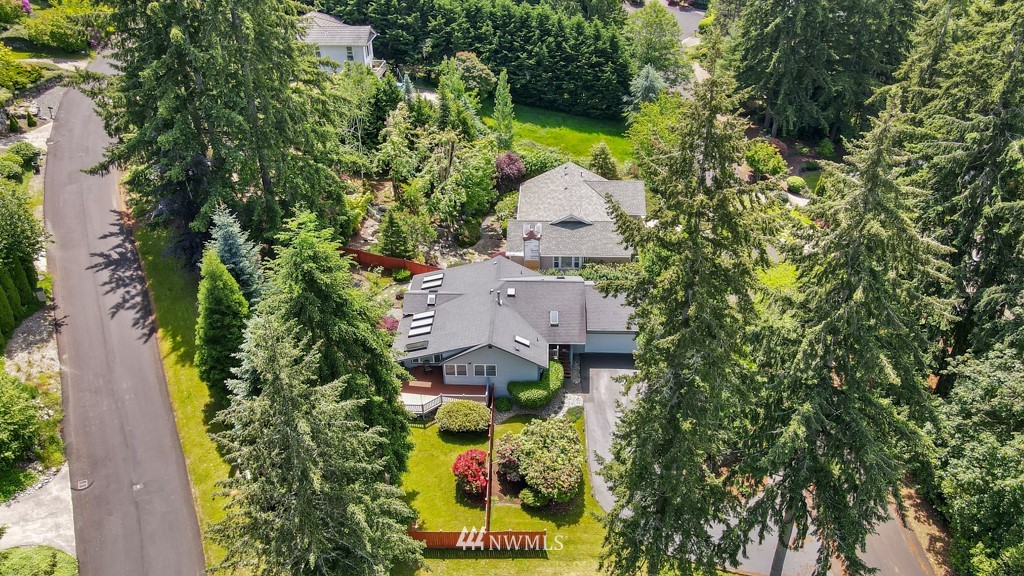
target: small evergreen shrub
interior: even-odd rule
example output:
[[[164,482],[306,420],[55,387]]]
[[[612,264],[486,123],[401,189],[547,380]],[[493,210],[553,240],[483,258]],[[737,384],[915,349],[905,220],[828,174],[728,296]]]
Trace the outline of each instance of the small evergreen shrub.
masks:
[[[519,434],[511,433],[507,433],[500,437],[496,442],[494,463],[499,477],[510,482],[518,482],[522,480],[520,469],[520,455],[521,443]]]
[[[542,508],[546,506],[550,503],[550,499],[538,492],[528,487],[522,489],[519,494],[519,498],[523,506],[529,508]]]
[[[786,179],[787,189],[792,193],[802,195],[807,191],[807,185],[804,179],[798,176],[791,176]]]
[[[486,461],[487,455],[483,450],[471,449],[459,455],[452,467],[452,471],[456,478],[457,486],[463,493],[476,496],[484,494],[488,484]]]
[[[480,240],[482,233],[481,227],[482,225],[482,219],[478,218],[467,218],[459,229],[457,239],[457,244],[461,247],[466,248],[471,247],[476,244]]]
[[[392,279],[396,282],[401,283],[406,282],[410,279],[412,275],[410,271],[401,267],[400,269],[395,269],[392,273]]]
[[[490,413],[485,405],[467,400],[458,400],[443,405],[439,408],[435,419],[440,431],[457,433],[472,432],[485,432],[489,429]]]
[[[564,384],[564,369],[559,362],[552,361],[540,380],[535,382],[512,382],[508,384],[509,393],[516,404],[529,409],[541,408],[547,405]]]
[[[20,125],[15,117],[11,115],[8,122],[9,126],[8,126],[10,133],[17,133],[21,131]]]
[[[36,127],[38,123],[36,117],[30,112],[28,112],[26,118],[26,123],[29,128]]]
[[[496,410],[503,412],[507,412],[511,410],[512,406],[512,402],[511,398],[502,396],[495,398],[494,403]]]
[[[25,168],[30,167],[32,163],[41,151],[41,150],[28,142],[20,141],[11,145],[7,150],[4,155],[12,155],[17,156]]]
[[[834,145],[832,141],[827,139],[823,139],[819,144],[817,148],[817,152],[823,157],[831,159],[835,154],[835,149]]]
[[[12,180],[16,180],[21,178],[23,171],[22,165],[8,160],[0,160],[0,178]]]

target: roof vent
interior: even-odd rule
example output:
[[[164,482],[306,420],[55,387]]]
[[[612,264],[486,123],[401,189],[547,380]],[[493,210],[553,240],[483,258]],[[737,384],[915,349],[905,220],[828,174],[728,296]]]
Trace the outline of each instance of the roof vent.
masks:
[[[512,287],[511,287],[507,289],[507,297],[511,298],[516,296],[516,288]]]
[[[428,340],[421,340],[423,341],[411,342],[407,343],[405,347],[406,351],[413,351],[426,349],[428,345]]]
[[[514,340],[518,344],[522,345],[526,347],[530,347],[530,340],[527,339],[517,335]]]
[[[549,312],[550,326],[559,326],[559,314],[557,310],[554,310]]]
[[[430,306],[434,306],[436,303],[436,294],[431,293],[427,297],[427,305]]]

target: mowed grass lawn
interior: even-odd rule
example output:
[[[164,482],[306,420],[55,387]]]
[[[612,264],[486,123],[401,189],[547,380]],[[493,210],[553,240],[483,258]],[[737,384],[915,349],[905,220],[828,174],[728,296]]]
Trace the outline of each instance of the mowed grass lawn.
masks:
[[[465,576],[528,574],[532,576],[591,576],[598,573],[597,566],[602,547],[604,531],[595,515],[603,513],[591,493],[589,474],[585,473],[583,486],[578,497],[565,509],[558,513],[526,511],[513,502],[495,502],[492,509],[491,530],[547,530],[549,548],[557,548],[561,542],[561,550],[549,550],[544,557],[497,558],[470,552],[440,553],[447,558],[427,558],[425,568],[415,573],[424,576],[431,574]],[[417,495],[411,500],[429,530],[450,529],[461,530],[463,526],[480,526],[483,520],[483,509],[467,510],[456,501],[454,477],[450,470],[456,456],[463,451],[475,447],[485,447],[485,437],[481,437],[483,444],[455,442],[440,438],[435,427],[414,430],[413,439],[415,445],[404,487],[407,493]],[[510,432],[519,433],[530,418],[513,419],[495,427],[496,438]],[[583,439],[583,419],[574,424]],[[408,570],[396,570],[396,574],[409,574]]]
[[[78,565],[76,559],[61,550],[45,546],[30,546],[28,547],[16,547],[8,550],[9,556],[6,561],[0,563],[0,573],[4,576],[36,576],[44,574],[52,576],[78,576]],[[52,565],[53,571],[49,571]]]
[[[617,160],[624,162],[632,158],[632,146],[624,134],[625,122],[590,118],[522,105],[515,105],[514,137],[518,140],[529,140],[543,145],[561,149],[578,160],[583,160],[589,157],[591,148],[600,141],[605,142]],[[493,105],[489,100],[484,106],[484,120],[487,125],[493,125]]]
[[[219,561],[225,552],[205,537],[210,524],[224,517],[225,499],[216,496],[216,482],[229,476],[230,466],[221,456],[210,433],[220,431],[210,423],[217,411],[224,406],[224,399],[214,396],[199,376],[194,364],[195,348],[195,326],[198,314],[197,303],[198,275],[184,270],[179,260],[163,255],[170,239],[168,231],[156,228],[140,227],[135,232],[159,327],[158,338],[176,423],[193,489],[193,494],[204,539],[204,547],[208,564]]]

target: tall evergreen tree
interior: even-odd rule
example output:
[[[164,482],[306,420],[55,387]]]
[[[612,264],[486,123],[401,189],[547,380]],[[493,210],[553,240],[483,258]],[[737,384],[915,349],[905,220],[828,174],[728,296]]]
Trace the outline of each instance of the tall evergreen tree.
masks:
[[[223,206],[214,211],[212,218],[211,239],[209,247],[216,251],[218,257],[236,281],[251,307],[259,301],[264,288],[265,278],[260,264],[261,260],[258,246],[250,240],[247,233],[243,231],[236,217]]]
[[[366,134],[363,143],[371,150],[376,149],[383,140],[382,133],[385,128],[387,118],[403,100],[404,96],[402,89],[393,75],[388,71],[376,84],[376,88],[370,102],[369,116],[365,128]]]
[[[415,255],[415,250],[402,223],[396,218],[394,210],[389,210],[385,215],[379,231],[380,239],[380,250],[383,255],[399,258],[408,259],[412,259]]]
[[[217,251],[211,247],[205,252],[202,262],[198,296],[199,315],[196,326],[196,348],[195,363],[202,380],[212,387],[222,389],[239,363],[236,355],[243,340],[243,331],[249,315],[249,306],[238,284],[218,256]]]
[[[377,428],[386,441],[380,448],[384,469],[391,481],[397,483],[405,467],[410,449],[407,414],[399,398],[401,387],[399,376],[403,371],[394,360],[389,334],[377,326],[385,311],[384,307],[356,288],[349,272],[350,260],[343,256],[331,230],[320,227],[312,213],[302,212],[287,222],[280,236],[278,256],[269,266],[268,290],[257,308],[257,314],[265,316],[274,315],[285,321],[294,322],[300,338],[322,343],[322,351],[316,367],[319,382],[326,383],[345,377],[344,398],[362,400],[359,409],[363,420],[370,428]]]
[[[753,254],[763,253],[758,190],[738,177],[734,167],[740,163],[744,144],[743,123],[735,116],[734,83],[719,70],[720,40],[709,38],[709,78],[696,85],[692,101],[666,100],[684,106],[674,117],[680,122],[671,128],[676,137],[639,146],[638,165],[657,201],[650,226],[634,219],[613,204],[617,225],[626,245],[639,251],[637,273],[607,284],[608,289],[624,291],[638,329],[636,359],[638,373],[625,381],[637,398],[622,414],[612,441],[612,458],[601,470],[617,501],[603,521],[607,531],[602,567],[611,574],[695,574],[721,564],[712,527],[736,513],[737,499],[717,475],[722,456],[734,442],[735,408],[743,402],[742,384],[748,374],[742,322],[752,316]]]
[[[213,538],[228,550],[221,568],[240,568],[260,576],[344,574],[371,576],[387,575],[396,562],[417,561],[420,546],[405,531],[416,515],[403,500],[404,492],[386,483],[379,453],[387,449],[387,440],[360,421],[361,400],[340,400],[351,396],[346,379],[325,383],[319,381],[320,345],[298,337],[295,325],[280,317],[269,315],[255,318],[248,329],[253,377],[262,393],[253,397],[240,397],[218,417],[228,428],[219,438],[238,473],[220,484],[229,500],[227,517],[212,528]]]
[[[619,168],[606,143],[602,140],[596,144],[591,149],[588,164],[588,168],[596,174],[609,180],[615,180],[619,178]]]
[[[667,85],[658,72],[652,65],[645,65],[630,83],[630,94],[624,97],[625,106],[624,111],[629,121],[639,112],[642,105],[656,101],[666,89]]]
[[[514,109],[511,97],[507,73],[504,69],[499,73],[494,100],[494,131],[499,151],[506,151],[511,149],[514,141]]]
[[[415,149],[416,143],[409,109],[405,102],[401,102],[388,116],[385,127],[382,133],[382,141],[375,158],[375,169],[380,170],[386,170],[391,180],[393,193],[396,199],[401,199],[401,185],[409,181],[414,175],[419,162],[418,153]]]
[[[796,264],[804,294],[797,320],[801,327],[789,366],[766,390],[758,402],[747,449],[749,458],[739,475],[767,480],[762,489],[751,495],[743,528],[780,526],[784,536],[794,524],[799,542],[811,531],[821,545],[815,574],[825,575],[835,557],[849,575],[871,574],[872,570],[857,556],[875,525],[888,517],[890,499],[901,500],[900,490],[907,464],[907,448],[927,444],[917,425],[926,416],[925,380],[930,347],[922,324],[947,322],[948,304],[922,292],[928,280],[947,281],[939,256],[944,248],[918,234],[912,219],[917,191],[900,180],[898,167],[903,159],[898,147],[900,119],[897,110],[889,109],[875,123],[863,141],[850,147],[849,166],[829,165],[808,215],[821,226],[810,227],[804,250],[797,253]]]

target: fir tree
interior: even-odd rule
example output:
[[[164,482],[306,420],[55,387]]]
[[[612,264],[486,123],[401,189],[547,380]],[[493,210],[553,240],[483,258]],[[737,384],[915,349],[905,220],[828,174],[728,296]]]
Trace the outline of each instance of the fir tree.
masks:
[[[402,90],[394,76],[389,71],[376,84],[376,88],[370,102],[369,116],[365,128],[364,144],[371,150],[376,149],[382,141],[382,132],[385,127],[387,118],[403,100],[404,95]]]
[[[629,121],[639,112],[642,105],[656,101],[666,89],[667,85],[658,72],[652,65],[645,65],[630,83],[630,94],[624,98],[625,105],[624,111]]]
[[[236,281],[251,307],[259,301],[264,287],[265,279],[260,263],[259,247],[250,240],[233,214],[223,206],[213,212],[210,247],[215,250],[220,260]]]
[[[375,169],[380,170],[386,170],[391,180],[392,186],[396,199],[400,199],[401,186],[413,177],[419,161],[409,109],[405,102],[401,102],[388,116],[385,127],[382,133],[382,142],[375,157]]]
[[[617,163],[611,153],[610,149],[604,141],[600,141],[591,148],[590,155],[588,162],[588,168],[599,176],[609,180],[617,180],[619,177],[619,171]]]
[[[387,574],[397,562],[416,562],[420,548],[405,532],[416,515],[404,501],[404,492],[386,483],[379,453],[387,450],[387,441],[361,421],[361,400],[340,400],[353,397],[346,379],[324,383],[318,378],[321,345],[297,337],[295,324],[273,315],[255,317],[247,332],[253,378],[262,392],[256,397],[239,397],[218,418],[228,429],[218,437],[227,452],[226,457],[239,472],[220,484],[229,500],[227,517],[212,528],[213,538],[228,550],[221,568],[240,568],[260,576],[342,574],[373,576]]]
[[[805,250],[797,252],[796,264],[804,294],[797,320],[800,330],[789,366],[768,388],[759,404],[747,452],[751,457],[739,474],[770,481],[750,499],[743,528],[781,526],[784,538],[794,524],[799,543],[811,530],[821,545],[816,574],[825,574],[836,557],[849,575],[871,574],[872,570],[857,556],[875,525],[888,517],[890,500],[901,501],[900,490],[907,464],[906,446],[921,446],[927,442],[915,423],[925,416],[924,382],[930,347],[923,325],[948,321],[948,305],[922,291],[927,281],[948,281],[938,257],[944,248],[918,234],[911,219],[918,192],[900,179],[898,167],[904,157],[898,149],[900,117],[893,108],[877,119],[863,141],[851,146],[848,166],[828,165],[818,197],[809,207],[809,218],[824,224],[809,229]]]
[[[499,75],[494,100],[494,131],[499,151],[506,151],[512,148],[514,137],[514,109],[510,93],[507,72],[503,69]]]
[[[415,256],[415,252],[404,227],[396,217],[393,210],[389,210],[385,215],[379,231],[380,239],[380,250],[382,255],[406,259],[411,259]]]
[[[243,340],[243,332],[249,313],[249,306],[237,283],[214,249],[207,249],[204,255],[201,268],[202,278],[199,285],[198,299],[199,315],[196,326],[196,350],[195,363],[202,380],[212,387],[223,388],[233,370],[239,363],[236,355]]]
[[[638,373],[625,381],[637,398],[623,413],[613,438],[610,461],[601,469],[617,501],[603,522],[607,530],[602,567],[611,574],[695,574],[721,564],[712,525],[725,522],[737,509],[737,498],[717,476],[720,460],[733,441],[736,407],[743,404],[742,385],[748,370],[743,342],[743,321],[752,317],[753,255],[762,252],[759,192],[736,175],[744,144],[743,123],[734,115],[733,84],[718,68],[719,39],[708,39],[711,78],[696,84],[692,101],[669,100],[683,105],[671,130],[679,134],[661,145],[649,142],[636,161],[657,201],[650,226],[631,217],[614,205],[616,224],[626,245],[639,251],[639,263],[633,275],[605,284],[611,290],[624,290],[638,328],[636,359]]]

